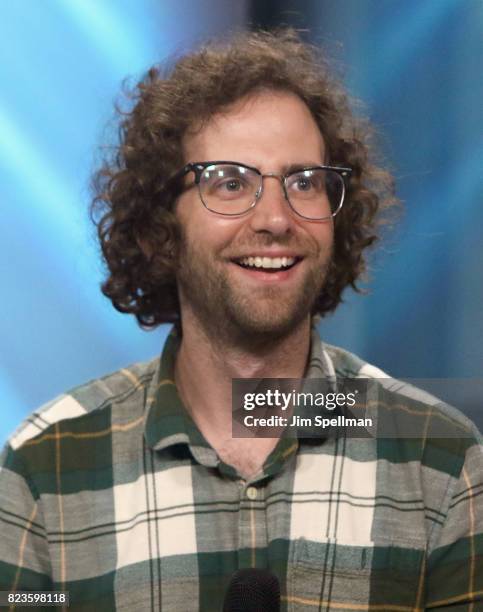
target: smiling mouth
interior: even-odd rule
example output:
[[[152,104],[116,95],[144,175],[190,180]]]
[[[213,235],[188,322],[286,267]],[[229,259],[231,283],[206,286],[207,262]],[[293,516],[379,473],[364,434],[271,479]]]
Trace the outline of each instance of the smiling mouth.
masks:
[[[302,257],[263,257],[255,256],[253,257],[245,257],[233,260],[231,261],[244,269],[263,272],[274,273],[289,270],[302,260]]]

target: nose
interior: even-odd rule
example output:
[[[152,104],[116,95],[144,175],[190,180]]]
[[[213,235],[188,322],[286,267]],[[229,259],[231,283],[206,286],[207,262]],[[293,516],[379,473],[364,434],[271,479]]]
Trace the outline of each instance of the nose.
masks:
[[[294,223],[293,214],[286,199],[284,189],[280,177],[274,174],[264,174],[263,178],[262,191],[254,208],[250,217],[250,225],[254,232],[267,232],[276,235],[282,235],[289,232]]]

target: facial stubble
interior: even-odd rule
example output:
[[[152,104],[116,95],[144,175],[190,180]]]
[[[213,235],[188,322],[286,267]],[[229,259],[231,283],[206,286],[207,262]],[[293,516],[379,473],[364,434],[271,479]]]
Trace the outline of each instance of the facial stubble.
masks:
[[[283,285],[261,286],[251,291],[248,285],[235,281],[229,271],[230,264],[224,260],[216,260],[184,239],[180,255],[180,264],[177,274],[181,304],[188,308],[210,335],[243,344],[257,344],[283,338],[289,334],[307,318],[325,282],[332,254],[329,246],[319,254],[319,258],[312,257],[314,262],[307,270],[297,292],[287,290]]]

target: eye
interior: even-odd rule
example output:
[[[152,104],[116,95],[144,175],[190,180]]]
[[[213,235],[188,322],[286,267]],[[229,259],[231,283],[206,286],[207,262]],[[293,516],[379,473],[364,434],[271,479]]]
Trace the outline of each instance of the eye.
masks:
[[[312,180],[308,177],[304,176],[297,176],[291,185],[291,187],[299,191],[308,191],[314,187]]]
[[[248,177],[240,176],[238,172],[224,169],[217,169],[217,171],[210,174],[207,178],[206,174],[201,184],[203,193],[207,196],[223,200],[233,200],[243,197],[252,191]]]
[[[294,173],[287,178],[287,188],[296,197],[306,197],[304,198],[315,196],[325,191],[325,176],[324,172],[318,169],[313,169],[311,170],[305,170]]]
[[[217,189],[225,190],[231,192],[235,192],[243,190],[243,185],[241,179],[235,178],[228,178],[225,180],[219,181],[217,185]]]
[[[235,194],[240,192],[247,188],[247,178],[241,176],[241,172],[238,168],[227,167],[225,168],[216,166],[204,172],[202,179],[202,182],[208,189],[214,193],[222,194]]]
[[[205,202],[210,200],[210,205],[213,205],[214,200],[223,201],[231,201],[235,202],[254,198],[257,190],[260,184],[260,175],[249,168],[242,166],[226,164],[215,164],[206,168],[201,177],[200,184],[201,195]]]
[[[309,192],[314,190],[318,188],[318,181],[316,176],[313,171],[303,171],[292,174],[288,177],[287,181],[287,185],[289,189],[295,192]]]

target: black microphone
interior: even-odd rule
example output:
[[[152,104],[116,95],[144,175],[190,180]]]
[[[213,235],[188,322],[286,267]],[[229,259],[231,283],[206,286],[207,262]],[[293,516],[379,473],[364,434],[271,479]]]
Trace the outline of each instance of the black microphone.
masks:
[[[234,573],[228,587],[223,606],[223,612],[280,612],[280,587],[278,578],[267,569],[246,568],[238,570]]]

